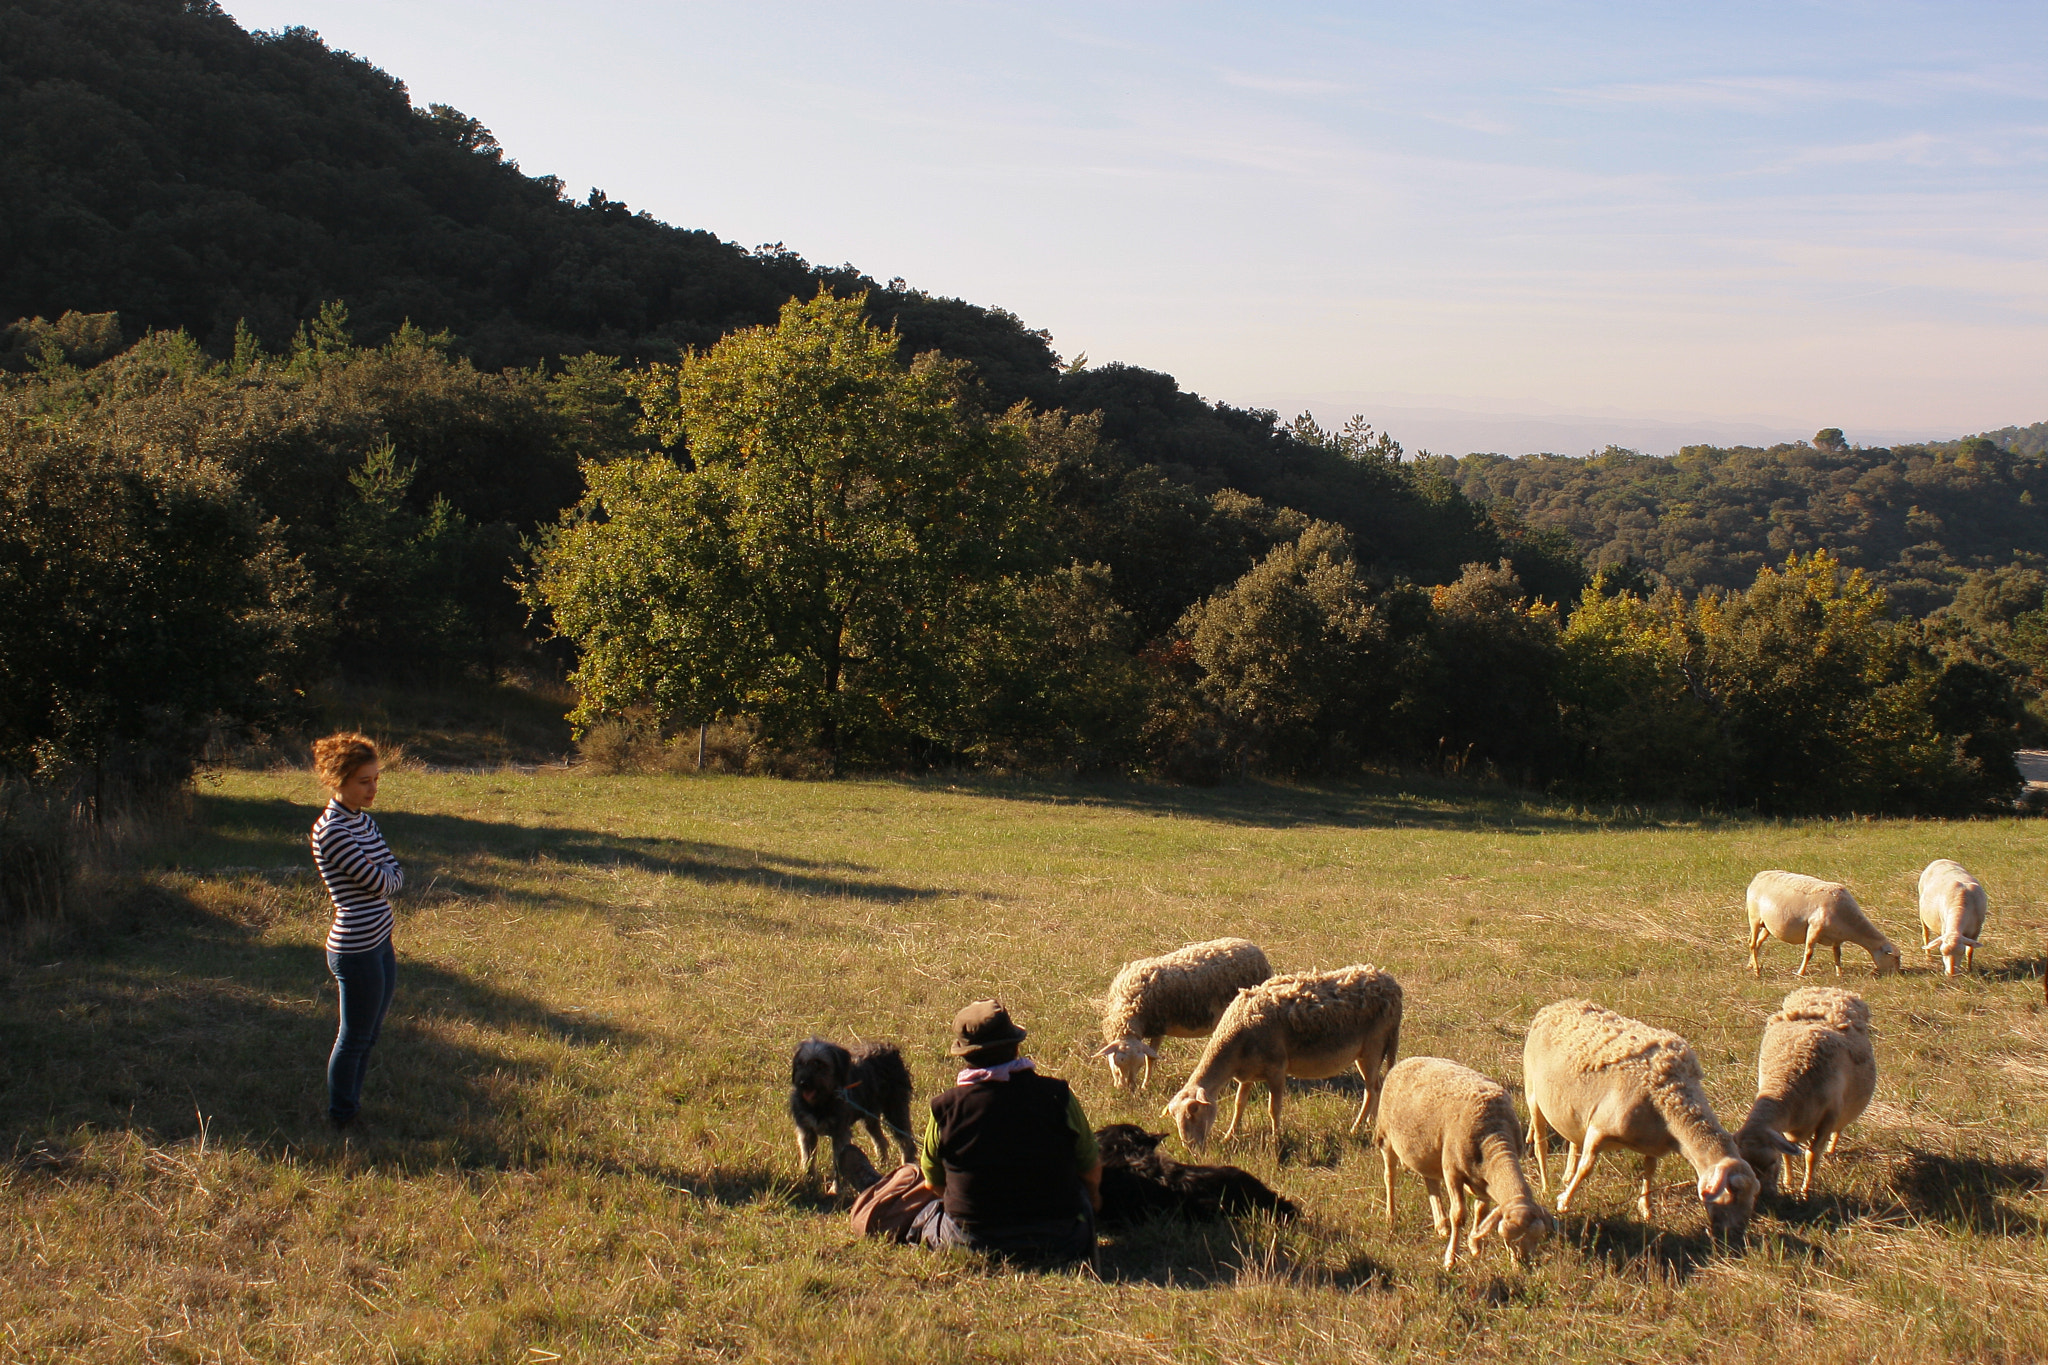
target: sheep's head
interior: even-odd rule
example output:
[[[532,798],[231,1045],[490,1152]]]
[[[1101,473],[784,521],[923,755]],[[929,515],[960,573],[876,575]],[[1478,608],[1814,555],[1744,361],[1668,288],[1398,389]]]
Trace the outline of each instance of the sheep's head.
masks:
[[[1758,1177],[1748,1162],[1739,1157],[1724,1157],[1699,1179],[1698,1192],[1706,1210],[1711,1232],[1718,1239],[1737,1244],[1744,1238],[1760,1189]]]
[[[1801,1149],[1774,1130],[1759,1126],[1745,1128],[1736,1135],[1737,1147],[1759,1181],[1759,1194],[1773,1196],[1777,1194],[1785,1157],[1801,1155]]]
[[[1903,960],[1900,949],[1888,940],[1871,950],[1873,960],[1874,974],[1880,977],[1901,972]]]
[[[1478,1240],[1496,1231],[1508,1249],[1512,1262],[1523,1264],[1541,1243],[1554,1235],[1557,1225],[1555,1217],[1532,1200],[1519,1200],[1495,1206],[1471,1233],[1471,1249],[1476,1252]]]
[[[1949,931],[1937,942],[1946,975],[1952,977],[1956,975],[1958,961],[1963,958],[1965,950],[1979,946],[1977,939],[1963,935],[1957,931]]]
[[[1143,1074],[1146,1061],[1157,1057],[1156,1049],[1141,1039],[1125,1038],[1107,1044],[1094,1055],[1098,1058],[1107,1060],[1114,1087],[1128,1089],[1136,1085]]]
[[[1205,1147],[1216,1117],[1218,1105],[1199,1089],[1191,1085],[1176,1095],[1165,1106],[1162,1112],[1174,1120],[1178,1134],[1190,1151],[1199,1152]]]

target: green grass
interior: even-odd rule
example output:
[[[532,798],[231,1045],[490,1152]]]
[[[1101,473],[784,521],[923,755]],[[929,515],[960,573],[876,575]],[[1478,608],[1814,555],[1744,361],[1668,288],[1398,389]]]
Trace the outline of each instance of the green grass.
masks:
[[[1627,822],[1450,787],[1221,788],[594,776],[546,769],[532,774],[393,773],[377,813],[410,876],[398,930],[401,984],[355,1131],[338,1139],[320,1123],[334,1000],[320,948],[327,911],[303,865],[318,794],[304,774],[235,772],[199,792],[197,822],[151,873],[140,928],[11,963],[0,981],[0,1297],[0,1360],[685,1360],[2018,1359],[2048,1353],[2048,1204],[2041,1166],[2048,1096],[2041,980],[2048,935],[2048,826],[2037,822]],[[1277,1154],[1262,1123],[1209,1157],[1246,1165],[1307,1210],[1298,1224],[1153,1225],[1108,1241],[1101,1278],[999,1274],[969,1260],[861,1242],[814,1186],[799,1183],[783,1101],[789,1050],[808,1033],[900,1041],[924,1092],[944,1083],[947,1022],[966,999],[999,993],[1028,1028],[1040,1064],[1073,1080],[1093,1119],[1167,1126],[1157,1113],[1200,1049],[1174,1041],[1142,1100],[1115,1095],[1095,1063],[1097,1001],[1123,960],[1227,932],[1254,938],[1282,970],[1376,962],[1405,986],[1404,1055],[1447,1055],[1516,1084],[1522,1028],[1542,1003],[1584,994],[1692,1039],[1725,1123],[1746,1110],[1761,1022],[1794,983],[1795,949],[1773,944],[1754,982],[1742,951],[1742,886],[1764,866],[1846,879],[1908,954],[1908,973],[1879,982],[1853,948],[1847,982],[1872,1000],[1882,1072],[1877,1100],[1824,1168],[1819,1198],[1770,1205],[1740,1255],[1712,1251],[1682,1163],[1670,1163],[1655,1225],[1635,1219],[1623,1161],[1603,1166],[1561,1239],[1519,1272],[1496,1246],[1445,1275],[1417,1183],[1407,1181],[1397,1229],[1380,1218],[1378,1157],[1346,1132],[1356,1090],[1298,1086]],[[1911,905],[1916,869],[1935,856],[1957,856],[1990,887],[1993,908],[1978,980],[1951,983],[1921,967]]]

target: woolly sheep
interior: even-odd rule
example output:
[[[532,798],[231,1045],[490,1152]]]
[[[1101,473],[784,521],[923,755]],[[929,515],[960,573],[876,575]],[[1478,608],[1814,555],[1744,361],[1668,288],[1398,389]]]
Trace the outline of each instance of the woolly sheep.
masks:
[[[1800,1154],[1804,1142],[1805,1170],[1799,1196],[1808,1196],[1823,1149],[1832,1154],[1842,1129],[1861,1115],[1874,1094],[1877,1076],[1866,1001],[1848,990],[1818,987],[1797,989],[1784,998],[1780,1011],[1766,1021],[1758,1062],[1758,1094],[1746,1119],[1735,1136],[1738,1147],[1756,1171],[1765,1193],[1776,1194],[1784,1157]]]
[[[1918,884],[1919,916],[1923,931],[1923,953],[1939,951],[1946,976],[1955,976],[1959,951],[1966,971],[1974,970],[1973,958],[1987,913],[1987,898],[1982,884],[1956,861],[1938,858],[1921,871]]]
[[[1382,1086],[1376,1133],[1382,1155],[1388,1224],[1394,1224],[1394,1191],[1397,1168],[1404,1167],[1420,1176],[1428,1190],[1433,1223],[1439,1235],[1445,1235],[1444,1268],[1454,1268],[1467,1193],[1472,1196],[1472,1223],[1467,1249],[1476,1256],[1483,1236],[1497,1231],[1517,1264],[1555,1230],[1555,1220],[1532,1197],[1521,1164],[1523,1136],[1510,1095],[1502,1085],[1469,1068],[1441,1058],[1412,1057],[1391,1068]]]
[[[1164,1037],[1207,1037],[1239,989],[1261,983],[1273,975],[1266,956],[1258,946],[1242,938],[1221,938],[1184,947],[1161,956],[1133,961],[1120,969],[1111,984],[1102,1022],[1104,1045],[1095,1055],[1107,1060],[1115,1087],[1142,1089],[1149,1084],[1151,1064]]]
[[[1174,1119],[1181,1139],[1191,1150],[1201,1151],[1212,1128],[1222,1085],[1236,1082],[1233,1115],[1224,1140],[1236,1133],[1246,1087],[1255,1080],[1266,1083],[1276,1146],[1287,1077],[1325,1078],[1355,1066],[1365,1082],[1365,1097],[1350,1130],[1355,1133],[1376,1108],[1382,1074],[1396,1057],[1402,1004],[1402,990],[1392,976],[1369,965],[1355,965],[1330,972],[1282,975],[1240,991],[1223,1013],[1193,1074],[1163,1111]]]
[[[1858,944],[1871,953],[1875,974],[1882,975],[1899,971],[1903,960],[1900,950],[1868,918],[1846,886],[1795,873],[1774,870],[1757,873],[1747,890],[1748,941],[1752,973],[1761,978],[1757,949],[1767,936],[1806,947],[1797,974],[1805,976],[1816,947],[1832,947],[1837,975],[1841,974],[1841,945],[1846,942]]]
[[[1680,1152],[1698,1173],[1697,1189],[1715,1235],[1737,1240],[1744,1234],[1759,1190],[1758,1178],[1715,1115],[1705,1093],[1699,1059],[1683,1037],[1620,1015],[1588,1000],[1567,1000],[1547,1006],[1534,1015],[1525,1044],[1525,1095],[1530,1107],[1530,1134],[1543,1187],[1547,1192],[1546,1129],[1558,1132],[1570,1144],[1557,1211],[1565,1212],[1604,1147],[1618,1144],[1642,1156],[1642,1181],[1638,1210],[1650,1219],[1654,1170],[1660,1157]]]

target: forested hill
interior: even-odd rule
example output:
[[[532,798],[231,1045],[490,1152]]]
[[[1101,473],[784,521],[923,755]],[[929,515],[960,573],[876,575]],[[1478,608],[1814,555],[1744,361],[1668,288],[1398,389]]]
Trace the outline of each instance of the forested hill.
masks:
[[[573,202],[558,179],[525,175],[478,122],[444,106],[415,109],[402,82],[304,29],[249,34],[210,0],[0,0],[0,354],[0,369],[24,370],[53,338],[74,364],[90,364],[151,329],[182,329],[223,360],[245,324],[257,345],[277,353],[332,300],[345,302],[352,339],[374,347],[408,320],[487,372],[596,352],[633,362],[670,357],[746,326],[771,323],[789,297],[867,291],[873,320],[898,329],[906,356],[933,348],[967,362],[993,402],[1097,414],[1117,467],[1095,472],[1150,507],[1135,535],[1108,529],[1090,545],[1127,579],[1170,578],[1172,585],[1133,582],[1147,625],[1160,626],[1214,582],[1187,580],[1188,537],[1203,538],[1209,497],[1228,488],[1344,526],[1379,573],[1435,584],[1455,580],[1465,562],[1512,556],[1525,581],[1555,601],[1575,595],[1582,573],[1570,550],[1471,506],[1446,480],[1387,461],[1384,441],[1363,461],[1357,444],[1183,393],[1171,376],[1119,364],[1067,372],[1046,336],[1006,312],[867,279],[853,267],[817,268],[778,246],[748,251],[706,232],[672,227],[597,192]],[[119,314],[104,346],[75,347],[76,334],[29,322]]]
[[[1591,566],[1629,560],[1687,590],[1710,585],[1745,589],[1764,565],[1782,563],[1788,554],[1826,548],[1848,565],[1863,568],[1887,588],[1897,608],[1919,615],[1947,603],[1970,570],[2022,562],[2039,566],[2048,555],[2048,465],[2036,426],[1948,443],[1853,449],[1833,430],[1804,442],[1768,448],[1692,446],[1669,458],[1612,448],[1596,457],[1470,455],[1449,465],[1462,492],[1483,506],[1505,501],[1534,526],[1567,534]]]

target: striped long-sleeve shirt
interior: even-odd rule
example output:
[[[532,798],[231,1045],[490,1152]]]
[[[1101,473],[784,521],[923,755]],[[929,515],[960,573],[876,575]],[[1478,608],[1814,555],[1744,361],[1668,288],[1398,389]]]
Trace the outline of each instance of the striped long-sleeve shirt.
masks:
[[[403,887],[403,872],[368,812],[351,811],[337,799],[332,798],[312,827],[311,841],[315,865],[336,910],[326,942],[328,952],[351,953],[379,948],[391,935],[395,915],[388,898]]]

